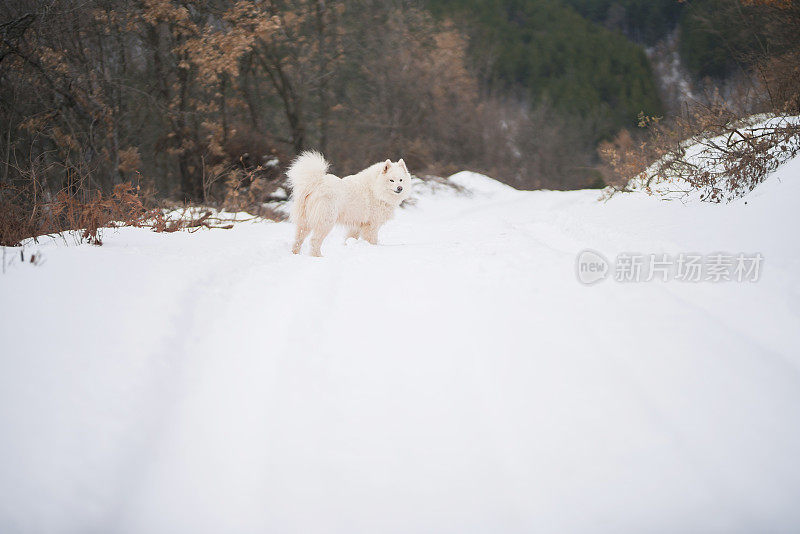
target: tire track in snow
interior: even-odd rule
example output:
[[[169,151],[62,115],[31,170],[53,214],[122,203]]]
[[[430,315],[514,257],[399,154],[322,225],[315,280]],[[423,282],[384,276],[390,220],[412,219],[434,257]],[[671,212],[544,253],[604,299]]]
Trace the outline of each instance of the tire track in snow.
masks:
[[[739,503],[734,505],[726,504],[728,517],[738,517],[737,525],[748,524],[754,529],[758,523],[754,518],[741,515],[748,509],[745,505],[745,495],[730,488],[735,486],[725,474],[724,467],[716,461],[714,450],[707,450],[700,454],[697,447],[679,420],[672,416],[662,400],[640,385],[641,380],[636,380],[630,368],[630,364],[621,359],[616,350],[604,350],[601,360],[605,363],[599,366],[591,362],[584,362],[594,368],[599,374],[608,377],[603,381],[610,384],[621,378],[629,393],[640,405],[650,421],[651,428],[668,438],[687,465],[691,465],[707,487],[713,488],[712,494],[725,496],[717,503]],[[595,242],[590,243],[572,238],[577,220],[572,220],[571,234],[567,234],[560,225],[539,219],[528,222],[505,222],[511,229],[562,257],[567,257],[573,261],[579,251],[587,249],[604,249]],[[699,311],[701,316],[707,316],[723,331],[729,331],[729,325],[687,300],[681,299],[669,288],[658,285],[658,291],[666,295],[672,300],[682,300]],[[604,306],[619,310],[626,308],[630,302],[614,292],[606,292]],[[589,323],[588,327],[595,330],[597,337],[608,335],[608,331],[601,331]],[[604,312],[598,308],[598,316]],[[609,373],[608,365],[614,370]],[[593,288],[584,288],[589,292]]]

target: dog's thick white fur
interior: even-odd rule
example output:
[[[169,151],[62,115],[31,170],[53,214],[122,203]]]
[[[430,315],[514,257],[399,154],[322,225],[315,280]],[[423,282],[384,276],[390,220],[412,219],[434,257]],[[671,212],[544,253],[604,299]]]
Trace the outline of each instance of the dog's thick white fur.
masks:
[[[363,238],[372,244],[377,244],[377,234],[381,226],[392,218],[394,209],[410,196],[411,188],[411,177],[402,159],[395,163],[388,160],[382,163],[377,163],[356,174],[340,178],[328,173],[329,164],[319,152],[307,151],[300,155],[286,171],[292,191],[293,204],[291,210],[291,219],[296,225],[296,235],[292,252],[298,254],[307,236],[311,233],[311,255],[321,257],[321,247],[325,238],[337,223],[348,227],[348,237]]]

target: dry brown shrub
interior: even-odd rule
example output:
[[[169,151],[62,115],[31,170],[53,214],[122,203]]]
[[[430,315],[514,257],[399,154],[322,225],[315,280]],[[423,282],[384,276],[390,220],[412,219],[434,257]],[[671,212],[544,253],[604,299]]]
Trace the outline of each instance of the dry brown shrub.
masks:
[[[742,0],[742,4],[749,6],[762,6],[771,7],[784,10],[792,8],[793,0]]]
[[[636,142],[628,130],[622,129],[613,140],[601,142],[598,146],[598,152],[603,163],[599,168],[606,183],[620,189],[624,189],[629,181],[640,173],[649,165],[650,155],[641,144]]]
[[[123,173],[133,172],[140,169],[141,165],[141,156],[138,147],[129,147],[119,151],[118,154],[119,159],[118,170]]]
[[[769,59],[764,64],[762,69],[764,82],[769,91],[771,97],[784,112],[795,114],[800,113],[800,51],[790,51]]]
[[[153,211],[145,208],[136,186],[128,182],[115,186],[112,194],[104,196],[100,191],[76,192],[66,188],[53,195],[37,190],[35,185],[16,187],[6,184],[0,185],[0,246],[17,246],[26,238],[68,231],[75,231],[79,240],[98,245],[102,245],[102,229],[114,226],[141,226],[153,217]]]
[[[642,116],[642,125],[648,129],[641,142],[635,143],[610,142],[600,145],[600,156],[606,168],[612,176],[610,193],[625,191],[634,183],[649,193],[657,182],[675,184],[676,190],[662,187],[658,191],[669,193],[699,191],[701,200],[712,202],[724,202],[742,196],[753,189],[782,164],[800,152],[800,125],[796,118],[779,116],[760,121],[744,120],[723,104],[697,105],[692,112],[668,122]]]
[[[800,153],[800,55],[800,3],[794,0],[743,0],[743,2],[719,3],[722,12],[742,28],[742,38],[751,34],[760,45],[748,51],[729,37],[725,43],[748,69],[746,78],[752,78],[752,82],[742,85],[743,92],[728,93],[723,99],[718,92],[704,96],[703,103],[688,104],[680,115],[665,121],[641,118],[646,131],[637,137],[642,140],[632,145],[614,141],[602,144],[599,153],[614,186],[609,192],[624,191],[632,184],[651,192],[657,182],[659,192],[676,193],[699,191],[702,201],[723,202],[747,194],[783,163]],[[767,113],[760,116],[752,116],[756,111]]]
[[[270,181],[256,175],[261,169],[257,168],[249,173],[233,172],[225,183],[224,197],[220,205],[221,209],[228,212],[245,212],[260,217],[272,220],[285,220],[285,216],[264,204],[271,199],[271,195],[277,191],[279,183],[275,181]]]
[[[156,232],[195,231],[202,228],[211,229],[231,229],[236,221],[260,219],[281,220],[285,218],[282,214],[266,206],[260,206],[248,216],[225,215],[211,208],[199,206],[167,207],[148,207],[148,193],[141,193],[139,187],[127,182],[116,186],[111,194],[105,195],[98,191],[76,194],[64,189],[48,200],[32,200],[28,191],[0,183],[0,246],[19,246],[25,239],[65,232],[72,233],[78,242],[103,245],[103,229],[130,226],[151,229]],[[242,194],[249,199],[251,194],[247,191]]]

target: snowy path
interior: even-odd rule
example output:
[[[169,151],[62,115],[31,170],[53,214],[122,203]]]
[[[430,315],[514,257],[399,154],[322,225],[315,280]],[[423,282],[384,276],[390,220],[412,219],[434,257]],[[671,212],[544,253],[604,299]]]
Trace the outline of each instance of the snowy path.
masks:
[[[478,192],[473,197],[426,196],[384,228],[378,248],[330,237],[320,259],[289,255],[290,224],[243,224],[230,231],[160,235],[130,228],[108,235],[102,248],[43,245],[44,266],[12,265],[0,280],[2,355],[0,359],[0,532],[343,532],[792,532],[800,527],[800,281],[800,242],[789,233],[800,221],[794,200],[800,195],[800,159],[743,202],[728,206],[684,205],[631,195],[597,203],[597,191],[522,193],[471,175],[461,179]],[[761,252],[766,260],[758,283],[618,283],[610,279],[589,288],[575,280],[575,255],[586,247],[604,253]]]

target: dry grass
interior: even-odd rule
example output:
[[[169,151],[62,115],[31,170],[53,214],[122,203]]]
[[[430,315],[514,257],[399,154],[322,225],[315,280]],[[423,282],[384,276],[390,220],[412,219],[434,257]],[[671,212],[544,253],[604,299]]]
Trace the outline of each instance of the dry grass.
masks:
[[[25,186],[0,185],[0,246],[17,246],[26,238],[68,231],[76,232],[79,240],[98,245],[102,245],[102,229],[111,226],[140,226],[153,216],[153,211],[146,209],[136,187],[129,183],[118,184],[110,195],[103,195],[100,191],[76,192],[64,189],[53,195],[38,189],[34,182]]]
[[[19,246],[25,239],[68,232],[78,241],[102,246],[102,235],[105,228],[129,226],[149,228],[156,232],[195,231],[202,228],[229,229],[237,222],[256,219],[283,220],[285,216],[272,208],[265,206],[261,200],[265,196],[256,179],[245,186],[242,181],[230,182],[222,202],[199,206],[155,201],[155,193],[130,182],[119,184],[107,195],[98,190],[89,190],[83,186],[89,180],[81,180],[76,186],[63,188],[55,194],[50,193],[35,180],[28,180],[20,186],[0,182],[0,246]],[[251,214],[248,218],[236,213],[243,211]]]

